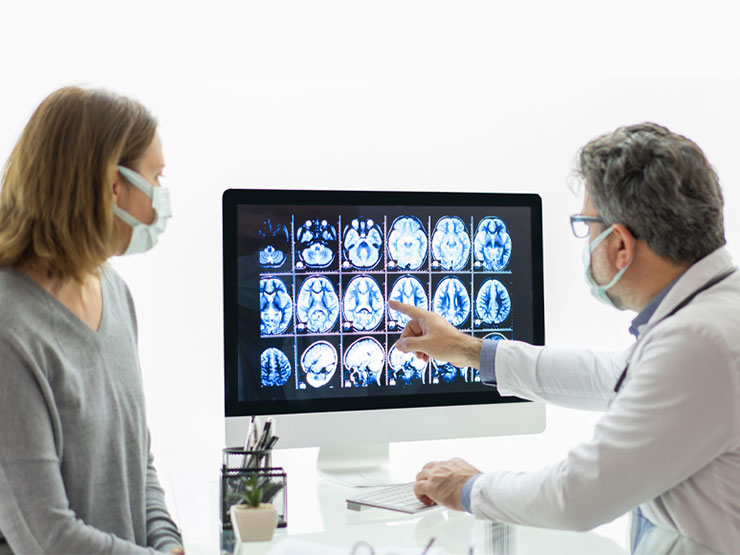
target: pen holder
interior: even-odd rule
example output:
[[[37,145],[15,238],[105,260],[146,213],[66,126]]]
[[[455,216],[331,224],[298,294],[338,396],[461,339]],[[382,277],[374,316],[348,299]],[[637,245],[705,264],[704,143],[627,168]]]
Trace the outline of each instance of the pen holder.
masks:
[[[278,528],[287,527],[287,476],[282,467],[271,467],[271,450],[245,450],[238,448],[225,448],[223,452],[223,457],[221,487],[221,516],[222,526],[224,530],[232,528],[229,511],[230,507],[237,502],[240,494],[244,491],[243,478],[250,478],[256,475],[260,486],[264,490],[262,503],[270,503],[274,505],[278,514]]]

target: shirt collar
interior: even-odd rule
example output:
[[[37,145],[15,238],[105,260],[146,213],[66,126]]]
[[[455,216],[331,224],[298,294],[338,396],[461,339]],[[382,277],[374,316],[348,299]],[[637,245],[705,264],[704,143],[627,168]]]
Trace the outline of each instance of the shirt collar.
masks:
[[[632,321],[628,331],[636,338],[638,338],[640,332],[639,328],[648,322],[662,301],[681,276],[678,276],[654,297],[638,314]]]

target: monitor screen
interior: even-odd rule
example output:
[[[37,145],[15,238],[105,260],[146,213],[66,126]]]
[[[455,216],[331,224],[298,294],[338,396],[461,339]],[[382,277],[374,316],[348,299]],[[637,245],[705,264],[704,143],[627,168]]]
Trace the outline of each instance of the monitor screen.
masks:
[[[436,312],[463,333],[488,340],[522,340],[535,344],[544,344],[541,199],[531,194],[254,190],[227,190],[223,197],[225,360],[225,416],[304,413],[519,402],[516,398],[500,396],[495,388],[482,385],[478,369],[456,367],[443,360],[423,361],[394,347],[408,319],[388,306],[389,298]]]

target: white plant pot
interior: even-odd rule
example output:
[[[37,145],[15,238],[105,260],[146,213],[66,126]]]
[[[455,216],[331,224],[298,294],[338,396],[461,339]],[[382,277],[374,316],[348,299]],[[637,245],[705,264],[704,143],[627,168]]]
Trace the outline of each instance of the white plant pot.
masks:
[[[271,541],[277,524],[278,518],[277,510],[273,504],[262,503],[259,507],[252,507],[245,505],[232,505],[230,508],[230,517],[236,538],[242,542],[257,541]]]

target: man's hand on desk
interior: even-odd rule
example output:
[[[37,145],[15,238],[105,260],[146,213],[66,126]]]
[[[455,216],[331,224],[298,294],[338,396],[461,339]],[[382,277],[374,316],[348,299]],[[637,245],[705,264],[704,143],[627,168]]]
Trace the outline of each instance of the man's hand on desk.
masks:
[[[180,546],[180,547],[173,548],[170,552],[171,553],[174,555],[184,555],[185,551],[184,552],[184,547]]]
[[[459,457],[446,461],[427,463],[417,475],[414,490],[417,497],[425,504],[431,504],[436,503],[455,510],[463,511],[461,500],[462,489],[468,479],[480,471]]]
[[[470,366],[476,368],[480,368],[480,356],[482,340],[464,334],[437,314],[411,305],[389,300],[389,307],[408,316],[412,319],[407,323],[396,346],[401,352],[414,352],[417,357],[428,362],[430,357],[445,361],[460,367]]]

